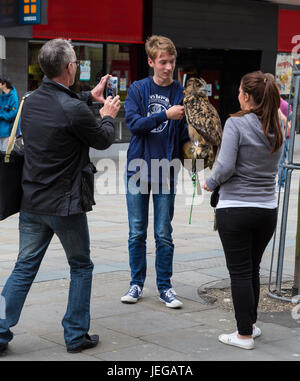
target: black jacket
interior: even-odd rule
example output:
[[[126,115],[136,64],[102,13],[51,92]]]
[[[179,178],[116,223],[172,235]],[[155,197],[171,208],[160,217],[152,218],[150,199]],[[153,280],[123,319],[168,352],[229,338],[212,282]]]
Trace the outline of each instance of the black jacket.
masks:
[[[81,213],[91,210],[94,203],[94,176],[95,168],[89,158],[89,147],[102,150],[108,148],[114,140],[114,119],[108,116],[105,117],[98,123],[86,103],[91,101],[91,92],[84,92],[77,95],[70,90],[51,80],[44,78],[42,85],[25,100],[21,116],[21,128],[24,141],[25,152],[22,185],[23,193],[21,205],[21,210],[31,213],[61,216],[67,216],[73,214]]]

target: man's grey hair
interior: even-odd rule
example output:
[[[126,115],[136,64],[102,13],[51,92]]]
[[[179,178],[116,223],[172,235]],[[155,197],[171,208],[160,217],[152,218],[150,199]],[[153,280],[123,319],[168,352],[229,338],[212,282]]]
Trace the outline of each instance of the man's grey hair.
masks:
[[[42,70],[46,76],[50,79],[60,76],[63,72],[63,70],[67,67],[68,63],[75,60],[75,53],[72,45],[69,40],[58,38],[60,39],[54,39],[47,42],[43,45],[39,52],[38,58],[39,64]]]

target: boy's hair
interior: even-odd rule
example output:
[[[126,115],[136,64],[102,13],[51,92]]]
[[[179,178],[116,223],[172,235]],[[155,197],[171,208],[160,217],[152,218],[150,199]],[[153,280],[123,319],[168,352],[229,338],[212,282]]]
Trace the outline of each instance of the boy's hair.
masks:
[[[177,52],[175,46],[172,41],[168,38],[163,36],[157,35],[153,35],[147,39],[145,45],[145,49],[147,54],[150,59],[154,61],[158,55],[158,51],[161,50],[166,52],[170,55],[177,56]]]

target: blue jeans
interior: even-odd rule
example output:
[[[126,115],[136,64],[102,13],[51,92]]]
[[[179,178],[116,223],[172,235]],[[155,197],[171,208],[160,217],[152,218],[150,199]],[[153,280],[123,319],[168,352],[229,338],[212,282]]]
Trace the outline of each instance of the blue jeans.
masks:
[[[90,321],[90,302],[93,266],[90,257],[90,242],[86,214],[80,214],[63,217],[32,214],[21,211],[19,221],[20,238],[19,243],[19,254],[14,269],[3,288],[0,300],[0,310],[2,314],[0,318],[0,343],[7,343],[12,340],[13,334],[9,329],[17,324],[28,292],[40,267],[41,262],[54,234],[57,235],[65,251],[70,268],[71,279],[70,284],[67,310],[62,322],[64,329],[64,336],[67,347],[72,348],[80,345],[89,329]]]
[[[170,280],[172,276],[174,246],[172,238],[172,227],[171,223],[173,218],[174,210],[175,195],[173,192],[169,194],[153,194],[154,224],[154,236],[156,244],[156,257],[155,262],[157,287],[160,292],[168,289],[172,287]],[[128,188],[126,197],[128,213],[129,227],[129,238],[128,242],[129,256],[129,262],[131,270],[131,280],[130,285],[138,284],[142,288],[145,281],[147,268],[146,251],[146,245],[148,222],[149,203],[150,195],[150,186],[147,194],[138,193],[133,195]]]
[[[286,179],[286,175],[287,169],[282,167],[282,164],[285,162],[287,155],[289,144],[289,139],[286,139],[285,141],[283,153],[280,160],[278,172],[278,186],[280,186],[284,187]]]

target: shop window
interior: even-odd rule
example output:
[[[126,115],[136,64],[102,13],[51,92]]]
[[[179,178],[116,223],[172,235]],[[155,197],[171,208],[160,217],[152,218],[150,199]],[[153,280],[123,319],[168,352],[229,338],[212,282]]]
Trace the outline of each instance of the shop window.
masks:
[[[70,89],[76,92],[91,90],[99,81],[104,74],[103,48],[103,44],[78,44],[73,42],[74,49],[76,53],[77,58],[80,62],[75,79],[75,83]],[[42,41],[38,43],[34,42],[29,45],[29,57],[28,80],[28,91],[34,90],[41,84],[43,77],[43,73],[40,68],[38,62],[38,53],[43,44]]]
[[[39,51],[42,46],[42,43],[34,43],[29,45],[29,56],[28,77],[28,91],[32,91],[38,88],[42,81],[44,75],[41,69],[40,68],[38,61],[38,55]]]
[[[76,76],[74,85],[70,88],[75,92],[86,91],[90,90],[94,87],[99,83],[100,79],[104,74],[103,44],[85,44],[73,43],[79,65]]]
[[[134,45],[108,44],[107,47],[107,73],[118,78],[118,94],[121,100],[121,107],[117,124],[116,133],[116,142],[129,142],[131,135],[125,124],[125,117],[124,102],[126,98],[129,87],[133,81],[137,80],[138,70],[138,46]]]

